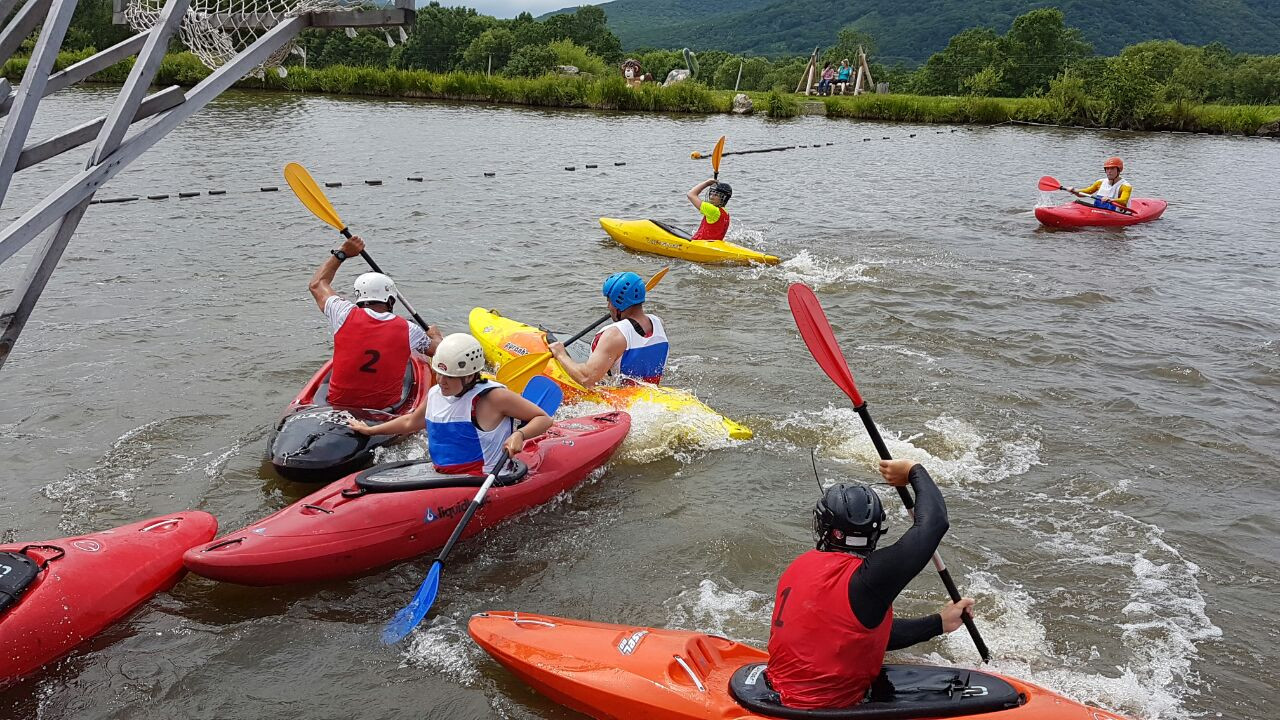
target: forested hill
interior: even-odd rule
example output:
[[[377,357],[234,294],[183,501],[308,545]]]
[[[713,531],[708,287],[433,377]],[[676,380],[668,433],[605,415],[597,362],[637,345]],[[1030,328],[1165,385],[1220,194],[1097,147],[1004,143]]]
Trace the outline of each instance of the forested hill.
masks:
[[[806,53],[816,45],[831,46],[839,30],[850,25],[875,37],[879,61],[918,64],[944,47],[952,36],[967,28],[986,25],[1003,34],[1017,16],[1039,7],[1058,7],[1064,12],[1067,25],[1081,29],[1098,53],[1111,55],[1130,44],[1150,39],[1173,39],[1192,46],[1220,42],[1236,52],[1280,54],[1280,0],[1128,0],[1119,4],[1089,0],[1057,0],[1053,2],[1027,2],[1023,0],[733,0],[616,0],[603,4],[610,26],[628,50],[641,47],[715,49],[762,55]]]

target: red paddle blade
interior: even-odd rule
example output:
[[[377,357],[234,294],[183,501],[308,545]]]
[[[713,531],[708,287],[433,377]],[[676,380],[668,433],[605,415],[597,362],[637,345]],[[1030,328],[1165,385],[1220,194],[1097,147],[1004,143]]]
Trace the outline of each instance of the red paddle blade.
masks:
[[[1061,189],[1061,185],[1058,180],[1050,176],[1043,176],[1038,183],[1039,190],[1044,191],[1055,191]]]
[[[819,365],[829,378],[851,399],[856,407],[864,404],[858,391],[847,362],[835,338],[826,316],[816,296],[808,286],[796,282],[788,289],[788,300],[790,308],[804,342]]]

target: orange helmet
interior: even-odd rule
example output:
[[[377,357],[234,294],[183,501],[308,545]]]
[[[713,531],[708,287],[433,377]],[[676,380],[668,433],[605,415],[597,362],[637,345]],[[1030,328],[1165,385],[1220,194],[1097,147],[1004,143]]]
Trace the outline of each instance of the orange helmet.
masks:
[[[1104,169],[1113,168],[1123,171],[1124,167],[1123,161],[1118,157],[1110,157],[1104,161],[1103,165]]]

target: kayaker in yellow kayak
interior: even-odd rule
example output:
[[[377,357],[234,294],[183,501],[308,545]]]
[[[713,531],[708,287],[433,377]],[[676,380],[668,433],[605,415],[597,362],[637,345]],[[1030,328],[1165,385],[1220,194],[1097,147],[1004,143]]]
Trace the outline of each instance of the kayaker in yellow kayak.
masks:
[[[426,429],[432,463],[438,472],[450,474],[482,474],[492,471],[503,451],[513,456],[522,449],[526,441],[539,436],[552,426],[552,420],[540,407],[496,382],[483,379],[480,374],[485,365],[484,352],[478,341],[468,333],[456,333],[443,338],[430,363],[438,381],[429,391],[427,398],[414,412],[374,426],[355,419],[348,420],[349,427],[364,435],[409,434]],[[523,425],[517,428],[516,421],[523,421]]]
[[[1132,187],[1127,181],[1119,178],[1124,168],[1122,159],[1118,157],[1110,157],[1103,164],[1105,176],[1087,187],[1079,189],[1071,187],[1065,189],[1080,198],[1087,198],[1086,204],[1090,204],[1107,209],[1127,208],[1132,192]]]
[[[700,226],[692,236],[692,240],[702,240],[713,241],[725,239],[730,223],[729,213],[724,209],[733,194],[729,185],[714,179],[709,179],[693,187],[687,194],[688,200],[698,209],[702,216]],[[703,201],[700,194],[707,189],[707,200]]]
[[[610,316],[614,322],[598,333],[593,341],[591,354],[585,363],[579,363],[569,356],[562,342],[554,342],[549,345],[549,350],[567,374],[584,387],[592,387],[609,375],[622,379],[631,378],[655,384],[660,383],[669,351],[669,344],[662,321],[657,316],[645,313],[646,284],[635,272],[621,272],[610,276],[604,282],[602,291],[608,303]]]
[[[901,649],[960,628],[963,612],[974,605],[970,597],[944,606],[939,613],[915,619],[895,618],[892,601],[927,564],[950,526],[942,494],[923,466],[911,460],[881,460],[880,473],[891,486],[914,488],[917,500],[913,525],[891,546],[877,550],[877,542],[885,530],[886,516],[878,495],[868,486],[839,484],[828,488],[813,510],[813,530],[817,548],[800,555],[783,573],[778,582],[769,642],[768,680],[786,706],[801,709],[844,708],[860,704],[881,670],[886,649]]]

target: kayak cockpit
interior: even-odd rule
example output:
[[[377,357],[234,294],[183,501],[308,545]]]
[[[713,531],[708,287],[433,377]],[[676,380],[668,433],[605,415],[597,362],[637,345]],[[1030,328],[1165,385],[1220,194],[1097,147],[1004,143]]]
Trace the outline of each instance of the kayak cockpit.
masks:
[[[657,226],[666,232],[672,235],[685,240],[692,240],[691,233],[682,229],[676,227],[660,221],[650,219],[650,222]]]
[[[941,718],[974,715],[1010,709],[1024,704],[1027,700],[1014,686],[999,677],[966,669],[915,665],[885,665],[863,703],[854,707],[827,709],[797,709],[782,705],[779,694],[768,684],[764,662],[741,666],[730,679],[730,694],[743,708],[766,716],[799,720],[903,720],[913,718]]]
[[[437,472],[429,459],[411,460],[380,464],[359,473],[355,479],[356,486],[366,493],[383,493],[459,487],[480,487],[485,480],[484,476],[447,474]],[[528,465],[520,459],[512,458],[496,479],[494,485],[498,487],[507,486],[520,482],[529,472]]]

